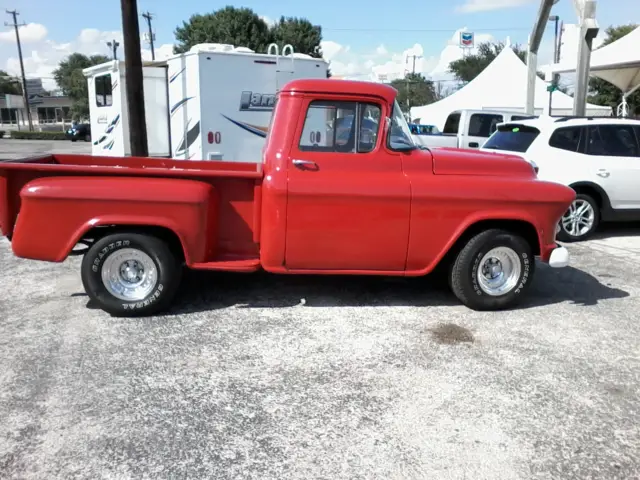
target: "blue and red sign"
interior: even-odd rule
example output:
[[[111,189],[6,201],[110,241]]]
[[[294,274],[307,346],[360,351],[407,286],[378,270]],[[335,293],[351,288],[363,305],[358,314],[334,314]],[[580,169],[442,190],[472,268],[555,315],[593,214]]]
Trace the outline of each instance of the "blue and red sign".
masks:
[[[474,46],[474,33],[470,32],[461,32],[460,35],[460,45],[463,47],[470,48]]]

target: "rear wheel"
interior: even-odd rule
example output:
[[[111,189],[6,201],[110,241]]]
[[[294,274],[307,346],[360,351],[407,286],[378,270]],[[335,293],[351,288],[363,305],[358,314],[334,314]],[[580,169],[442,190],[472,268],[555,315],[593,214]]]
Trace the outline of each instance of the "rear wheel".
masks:
[[[572,203],[559,222],[559,230],[557,234],[558,240],[566,242],[576,242],[585,240],[595,232],[599,224],[600,210],[596,201],[589,195],[578,193],[575,199]]]
[[[513,305],[519,301],[531,283],[535,269],[535,259],[530,246],[522,237],[500,229],[492,229],[480,233],[470,239],[456,257],[449,274],[449,283],[453,292],[460,301],[468,307],[475,310],[499,310]]]
[[[166,309],[174,298],[181,279],[181,264],[164,241],[152,236],[133,233],[119,233],[107,236],[95,242],[84,256],[81,270],[83,284],[88,295],[101,309],[115,316],[129,317],[150,315]]]

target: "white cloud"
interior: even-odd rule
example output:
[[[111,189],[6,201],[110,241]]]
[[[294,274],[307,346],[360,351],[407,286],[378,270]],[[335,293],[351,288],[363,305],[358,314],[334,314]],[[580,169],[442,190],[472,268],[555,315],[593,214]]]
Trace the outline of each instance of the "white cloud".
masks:
[[[536,0],[466,0],[464,4],[456,8],[456,11],[463,13],[472,13],[484,11],[489,11],[517,7],[529,4],[535,3]]]
[[[277,21],[267,16],[262,15],[258,17],[261,18],[267,25],[271,27],[275,25]]]
[[[37,23],[29,23],[18,28],[21,44],[26,44],[39,42],[46,38],[48,32],[45,26]],[[12,28],[2,32],[0,32],[0,42],[4,42],[15,43],[16,41],[15,30]]]

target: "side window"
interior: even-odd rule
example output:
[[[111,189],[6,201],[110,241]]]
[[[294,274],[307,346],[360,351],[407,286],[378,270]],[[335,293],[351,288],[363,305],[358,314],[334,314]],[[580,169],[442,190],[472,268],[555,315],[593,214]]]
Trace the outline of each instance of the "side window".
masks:
[[[580,145],[583,129],[582,127],[567,127],[565,128],[560,128],[554,131],[549,140],[549,146],[560,149],[573,152],[578,152]]]
[[[588,155],[610,156],[631,157],[636,157],[640,156],[637,140],[634,132],[631,126],[627,125],[598,125],[589,127],[589,132],[587,148]]]
[[[377,143],[381,113],[380,105],[366,103],[326,101],[312,101],[308,108],[302,133],[299,143],[300,151],[334,152],[343,153],[368,153],[375,149]]]
[[[448,116],[444,126],[443,133],[446,134],[457,134],[459,130],[459,125],[461,117],[461,113],[453,113]]]
[[[112,98],[112,91],[111,74],[105,74],[95,78],[96,103],[98,107],[102,107],[111,106],[113,101]]]
[[[503,115],[481,114],[472,114],[470,118],[468,136],[489,138],[496,129],[499,123],[503,122]]]

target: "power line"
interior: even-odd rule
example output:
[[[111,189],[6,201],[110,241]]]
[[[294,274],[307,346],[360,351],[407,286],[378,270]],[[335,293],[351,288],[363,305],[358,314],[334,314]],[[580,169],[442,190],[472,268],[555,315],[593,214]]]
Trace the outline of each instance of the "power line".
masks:
[[[149,40],[151,52],[152,60],[155,60],[154,43],[154,35],[152,29],[151,21],[153,17],[151,13],[147,11],[142,14],[142,17],[147,21],[148,29]]]
[[[22,26],[26,24],[18,24],[17,17],[20,14],[15,10],[11,11],[6,9],[6,13],[12,16],[13,20],[12,24],[5,22],[5,26],[13,26],[15,30],[19,59],[21,71],[22,81],[23,97],[29,125],[29,131],[33,131],[33,126],[29,101],[27,85],[24,67],[19,30],[19,26]]]

